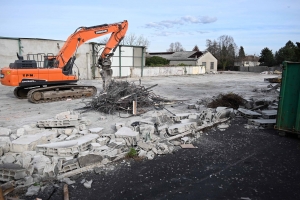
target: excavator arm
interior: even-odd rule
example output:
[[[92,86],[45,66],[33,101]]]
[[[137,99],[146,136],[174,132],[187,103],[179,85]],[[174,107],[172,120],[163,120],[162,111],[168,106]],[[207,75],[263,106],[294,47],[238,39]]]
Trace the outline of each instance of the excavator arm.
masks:
[[[106,24],[89,27],[79,27],[73,34],[69,36],[66,42],[57,55],[55,59],[55,66],[63,69],[63,74],[68,74],[72,72],[73,65],[76,58],[75,55],[78,47],[87,41],[92,39],[98,37],[111,33],[111,35],[105,47],[98,60],[99,67],[102,69],[100,73],[103,80],[103,86],[105,90],[105,81],[107,84],[110,80],[112,75],[111,64],[110,58],[112,57],[115,50],[124,37],[126,33],[128,28],[128,24],[127,20],[123,20],[125,21],[111,24]]]

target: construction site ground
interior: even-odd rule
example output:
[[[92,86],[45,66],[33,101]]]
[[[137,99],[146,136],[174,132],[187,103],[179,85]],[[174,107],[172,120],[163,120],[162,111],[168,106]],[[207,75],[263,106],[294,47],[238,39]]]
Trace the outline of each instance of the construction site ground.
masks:
[[[197,149],[180,149],[171,154],[156,157],[152,160],[141,160],[125,159],[108,165],[105,170],[98,173],[88,172],[71,177],[76,183],[68,186],[70,199],[245,199],[297,199],[300,194],[299,172],[300,142],[298,138],[292,134],[285,137],[280,137],[275,129],[246,129],[247,120],[241,117],[237,117],[231,120],[230,127],[222,131],[215,127],[204,131],[198,139],[193,144]],[[141,79],[141,83],[146,87],[159,84],[152,89],[155,94],[173,100],[181,100],[174,104],[165,107],[173,113],[198,112],[194,110],[188,110],[187,105],[196,103],[199,99],[210,98],[221,93],[233,92],[246,98],[251,97],[275,99],[276,93],[264,93],[259,90],[266,88],[269,83],[264,82],[264,78],[277,77],[274,75],[240,72],[224,72],[220,74],[208,74],[191,76],[147,77]],[[82,108],[85,104],[80,100],[72,100],[39,104],[32,104],[26,100],[16,99],[13,94],[13,88],[0,85],[0,122],[1,126],[14,130],[24,125],[33,124],[40,120],[51,118],[60,112]],[[105,131],[113,133],[115,123],[138,120],[144,115],[127,118],[120,118],[117,114],[111,115],[100,113],[96,111],[89,111],[81,115],[88,118],[92,121],[91,127],[103,127]],[[62,185],[53,191],[45,191],[40,198],[45,199],[52,195],[50,199],[63,199],[63,194]],[[102,90],[102,80],[83,80],[78,83],[96,86],[98,90]],[[87,189],[81,183],[82,179],[93,180],[91,189]],[[128,78],[127,81],[134,81],[139,84],[138,78]],[[22,199],[35,199],[31,197],[22,197]],[[162,110],[167,114],[167,110]]]

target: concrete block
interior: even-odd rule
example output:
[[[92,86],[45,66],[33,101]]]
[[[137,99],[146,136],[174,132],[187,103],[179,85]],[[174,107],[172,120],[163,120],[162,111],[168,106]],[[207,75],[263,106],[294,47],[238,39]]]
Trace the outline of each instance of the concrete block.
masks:
[[[0,136],[9,136],[11,134],[11,130],[7,128],[1,127],[0,128]]]
[[[81,151],[85,151],[89,149],[89,145],[92,143],[96,143],[96,139],[100,137],[99,136],[98,134],[89,134],[85,135],[75,140],[76,141],[78,142],[78,150]]]
[[[152,148],[153,147],[152,144],[141,142],[143,141],[138,141],[137,144],[137,146],[141,148],[146,151],[150,151]]]
[[[139,133],[127,127],[123,127],[119,129],[115,134],[116,137],[124,138],[131,137],[137,140],[139,140]]]
[[[9,144],[11,143],[11,140],[9,136],[0,136],[0,142],[5,142]]]
[[[115,124],[116,130],[118,130],[123,127],[125,127],[125,123],[117,123]]]
[[[24,128],[21,128],[17,129],[17,136],[20,137],[24,135],[25,133],[25,129]]]
[[[1,158],[2,163],[14,163],[16,160],[16,155],[11,153],[8,153],[3,156]]]
[[[96,133],[94,134],[98,133],[98,134],[102,132],[104,128],[100,127],[96,127],[98,128],[90,128],[89,131],[91,133]]]
[[[43,175],[44,169],[47,165],[51,164],[51,160],[46,156],[42,155],[36,155],[33,157],[32,164],[34,168],[34,169],[38,174]]]
[[[9,152],[10,148],[10,141],[9,143],[4,141],[1,141],[0,139],[0,144],[1,154],[0,152],[1,156],[5,153]]]
[[[189,131],[191,129],[192,123],[186,123],[182,124],[175,124],[169,127],[168,129],[168,133],[171,135],[175,135]]]
[[[27,176],[26,171],[27,170],[23,168],[19,165],[15,164],[0,164],[0,181],[4,181],[6,182],[12,180],[18,180],[23,178]]]
[[[71,140],[69,141],[57,142],[53,143],[37,145],[36,147],[36,151],[39,152],[40,152],[45,155],[52,156],[73,156],[77,154],[78,154],[78,141],[76,140]]]
[[[89,154],[85,156],[83,156],[78,158],[78,160],[80,167],[83,167],[97,163],[99,163],[103,160],[103,156],[94,154]]]
[[[79,128],[80,131],[87,130],[87,128],[85,124],[81,124],[80,123]]]
[[[169,116],[165,115],[159,115],[161,116],[157,116],[155,122],[156,123],[159,125],[168,124],[168,125],[173,124],[173,121]]]
[[[60,173],[64,173],[75,170],[80,168],[79,164],[77,159],[71,159],[73,160],[66,161],[62,163],[62,166],[60,171],[58,172]]]
[[[18,138],[17,134],[11,134],[10,137],[11,141],[16,140]]]
[[[253,111],[241,108],[238,109],[238,110],[241,114],[243,116],[249,119],[251,118],[252,119],[257,118],[261,116],[261,114]]]
[[[64,129],[64,134],[68,136],[70,136],[72,134],[73,130],[74,129],[67,128],[69,129]]]
[[[192,114],[188,115],[188,119],[192,119],[196,120],[199,119],[199,115],[201,114],[195,113],[190,113]]]
[[[147,151],[141,149],[139,152],[138,156],[141,157],[147,157]]]
[[[93,150],[97,149],[101,147],[101,144],[97,143],[91,143],[90,146],[91,150]]]
[[[152,151],[148,151],[150,152],[147,152],[146,157],[149,159],[147,160],[152,160],[155,156],[154,152]]]
[[[74,127],[78,125],[79,123],[77,119],[70,119],[60,120],[50,119],[48,120],[41,120],[37,122],[37,127],[43,128],[47,128],[64,127]]]
[[[107,137],[101,137],[96,140],[101,146],[106,145],[109,141],[110,139]]]
[[[36,145],[41,144],[47,143],[50,140],[56,137],[57,135],[57,133],[52,131],[45,131],[34,135],[25,135],[20,137],[16,140],[12,141],[10,148],[11,153],[12,152],[21,153],[25,151],[30,151],[35,150],[36,146]]]
[[[34,180],[32,176],[28,176],[24,178],[25,183],[23,184],[26,185],[32,185],[34,182]]]
[[[90,181],[86,181],[84,184],[84,188],[85,187],[88,189],[92,188],[91,187],[91,185],[93,181],[91,179]]]
[[[43,172],[43,177],[55,177],[57,175],[58,171],[58,169],[56,169],[56,167],[57,163],[52,163],[47,165],[46,165]]]

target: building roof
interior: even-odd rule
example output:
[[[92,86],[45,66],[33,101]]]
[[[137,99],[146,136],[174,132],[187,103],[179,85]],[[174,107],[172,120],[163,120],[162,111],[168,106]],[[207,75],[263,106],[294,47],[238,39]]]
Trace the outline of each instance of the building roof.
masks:
[[[152,52],[148,54],[151,56],[159,56],[171,61],[177,61],[175,60],[186,61],[196,60],[200,57],[206,53],[208,52],[204,51],[206,52],[196,51],[182,51],[178,52]]]

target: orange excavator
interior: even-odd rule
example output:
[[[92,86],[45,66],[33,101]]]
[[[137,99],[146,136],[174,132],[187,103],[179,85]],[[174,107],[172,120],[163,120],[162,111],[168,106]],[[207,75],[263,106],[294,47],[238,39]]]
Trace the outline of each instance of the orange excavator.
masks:
[[[98,67],[101,68],[100,74],[103,80],[103,90],[108,86],[112,76],[111,61],[110,59],[113,55],[117,47],[124,37],[128,28],[128,22],[125,20],[121,22],[110,24],[105,24],[89,27],[78,27],[73,34],[69,36],[64,45],[56,56],[53,54],[28,54],[26,60],[17,54],[18,59],[14,63],[10,63],[9,67],[5,67],[0,70],[0,76],[1,84],[8,86],[17,86],[14,91],[14,95],[18,98],[28,98],[29,101],[33,103],[39,103],[64,100],[68,98],[78,98],[94,96],[97,92],[96,86],[82,86],[74,84],[80,79],[73,71],[74,63],[76,59],[76,53],[79,46],[91,39],[111,33],[111,35],[98,60]]]

